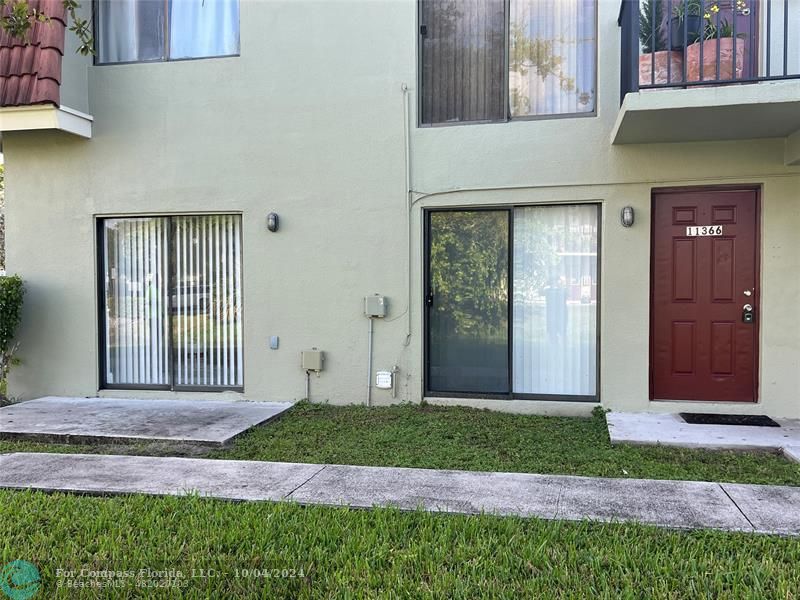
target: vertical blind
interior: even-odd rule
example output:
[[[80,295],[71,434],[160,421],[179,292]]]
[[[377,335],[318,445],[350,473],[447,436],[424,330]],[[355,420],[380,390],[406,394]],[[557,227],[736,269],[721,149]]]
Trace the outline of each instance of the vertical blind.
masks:
[[[513,388],[515,393],[534,394],[592,396],[596,394],[597,352],[597,293],[598,209],[596,205],[518,207],[514,213],[513,328]]]
[[[243,387],[241,218],[235,214],[181,217],[106,219],[103,223],[102,247],[105,285],[104,328],[105,342],[105,384],[118,386],[137,385],[168,387],[172,386],[222,388]]]
[[[596,22],[597,0],[420,0],[420,48],[421,62],[420,85],[420,121],[427,124],[476,121],[499,121],[511,117],[592,112],[595,107],[596,63]]]
[[[505,81],[504,74],[506,27],[505,0],[474,0],[464,1],[442,0],[420,0],[420,21],[423,28],[421,53],[422,121],[428,123],[492,120],[503,119],[505,114]]]
[[[103,256],[105,267],[105,350],[106,382],[110,384],[165,385],[169,383],[168,342],[168,257],[166,252],[168,239],[169,220],[162,218],[108,219],[104,222]]]
[[[173,298],[175,351],[174,355],[176,384],[182,386],[240,387],[243,381],[242,354],[240,231],[240,217],[225,215],[206,217],[179,217],[175,219],[175,276],[176,286]]]

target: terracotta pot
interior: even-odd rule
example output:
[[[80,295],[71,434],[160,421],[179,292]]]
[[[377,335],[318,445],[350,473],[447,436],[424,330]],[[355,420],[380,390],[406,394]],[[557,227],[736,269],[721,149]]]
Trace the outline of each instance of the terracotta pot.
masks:
[[[742,39],[737,39],[736,48],[735,71],[734,71],[733,48],[734,39],[729,37],[718,39],[709,40],[702,43],[703,51],[702,80],[730,80],[743,77],[745,48],[746,41]],[[700,81],[700,53],[701,43],[698,42],[687,47],[686,51],[687,81]],[[719,76],[717,76],[717,56],[719,46]]]
[[[676,51],[658,51],[658,52],[640,55],[639,60],[639,82],[640,86],[644,86],[653,84],[676,83],[681,83],[683,76],[683,53]],[[653,74],[653,62],[655,65]]]

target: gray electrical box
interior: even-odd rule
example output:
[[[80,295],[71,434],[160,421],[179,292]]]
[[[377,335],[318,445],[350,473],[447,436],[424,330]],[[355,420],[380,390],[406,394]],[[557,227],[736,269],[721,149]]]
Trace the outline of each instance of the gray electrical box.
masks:
[[[310,371],[319,372],[323,370],[324,354],[321,350],[313,349],[312,350],[302,351],[301,354],[301,368],[306,371]]]
[[[365,297],[365,316],[372,318],[382,318],[386,316],[387,304],[386,297],[381,295],[377,294]]]

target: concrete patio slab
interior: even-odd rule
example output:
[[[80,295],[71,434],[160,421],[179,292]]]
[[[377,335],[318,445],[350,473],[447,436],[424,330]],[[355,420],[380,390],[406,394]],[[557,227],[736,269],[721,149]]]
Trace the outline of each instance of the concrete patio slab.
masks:
[[[483,513],[552,519],[635,522],[680,529],[708,528],[723,530],[800,535],[800,488],[673,481],[594,478],[567,476],[304,464],[155,457],[29,453],[0,454],[0,488],[103,494],[141,493],[155,495],[179,495],[193,492],[220,499],[258,501],[292,500],[303,504],[338,505],[365,508],[381,506],[470,514]]]
[[[0,456],[0,487],[16,489],[29,489],[96,494],[118,494],[181,495],[191,493],[229,500],[281,500],[322,469],[322,465],[244,461],[221,461],[204,459],[95,455],[72,455],[15,453]]]
[[[766,486],[734,484],[724,483],[722,487],[742,512],[746,515],[757,532],[775,532],[787,535],[800,535],[800,488],[794,487]]]
[[[800,421],[787,419],[774,419],[782,426],[778,427],[764,427],[729,425],[699,425],[686,423],[678,414],[658,413],[636,413],[610,412],[606,415],[611,444],[660,445],[690,448],[730,450],[758,450],[779,452],[790,446],[800,446]]]
[[[0,439],[22,439],[50,442],[97,442],[164,441],[214,445],[224,445],[248,429],[271,420],[290,408],[290,403],[223,401],[217,400],[184,400],[46,397],[0,408]]]

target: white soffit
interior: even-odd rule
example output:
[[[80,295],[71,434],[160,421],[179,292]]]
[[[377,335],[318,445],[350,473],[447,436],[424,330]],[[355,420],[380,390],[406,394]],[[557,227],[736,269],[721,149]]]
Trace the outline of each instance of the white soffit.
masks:
[[[6,107],[0,108],[0,132],[34,130],[60,130],[83,138],[91,139],[93,116],[63,106],[59,107],[47,104],[37,105]]]

